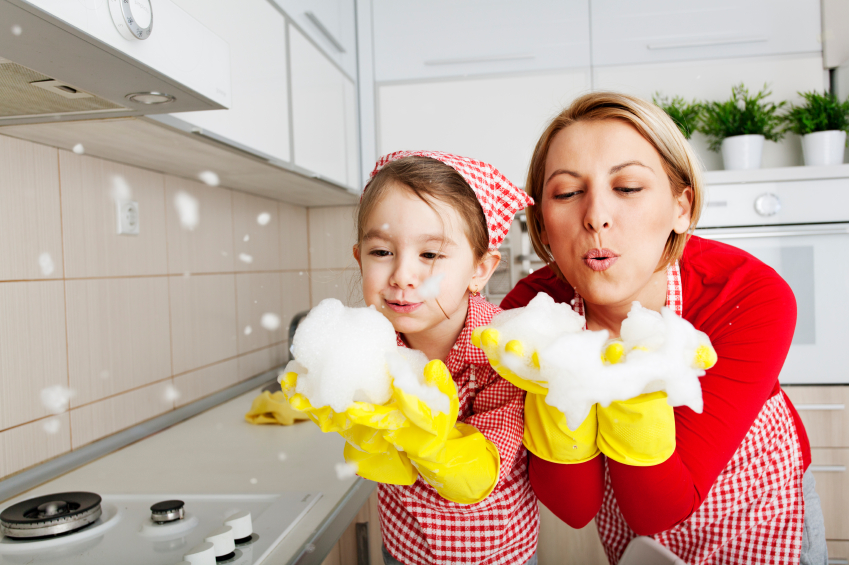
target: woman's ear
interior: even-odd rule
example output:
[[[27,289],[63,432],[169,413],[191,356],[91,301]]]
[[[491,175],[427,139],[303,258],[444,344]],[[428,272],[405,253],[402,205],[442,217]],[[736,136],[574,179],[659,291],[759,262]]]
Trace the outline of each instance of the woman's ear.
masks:
[[[673,231],[678,234],[683,234],[689,229],[692,216],[692,205],[694,193],[691,187],[687,186],[678,197],[675,198],[675,208],[676,212],[673,224]]]
[[[470,292],[479,292],[484,288],[501,261],[501,255],[499,251],[495,250],[491,250],[483,257],[476,267],[469,285]]]

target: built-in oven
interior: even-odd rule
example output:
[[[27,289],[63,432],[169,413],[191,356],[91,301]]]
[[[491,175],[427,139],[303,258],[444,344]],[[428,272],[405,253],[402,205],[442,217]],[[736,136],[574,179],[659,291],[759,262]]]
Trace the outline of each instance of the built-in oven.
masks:
[[[849,164],[840,167],[810,168],[816,178],[797,178],[806,172],[802,166],[789,173],[790,179],[781,180],[783,169],[773,172],[779,179],[751,182],[711,183],[709,174],[708,198],[696,235],[726,243],[745,250],[775,269],[793,290],[797,304],[797,325],[789,353],[779,378],[782,384],[826,384],[849,383],[849,232]]]

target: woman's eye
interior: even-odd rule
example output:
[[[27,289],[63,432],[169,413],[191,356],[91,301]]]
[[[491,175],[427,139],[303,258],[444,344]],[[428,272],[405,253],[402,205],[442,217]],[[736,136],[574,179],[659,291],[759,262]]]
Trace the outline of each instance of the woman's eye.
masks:
[[[617,187],[615,190],[619,192],[624,194],[628,194],[637,193],[643,190],[643,188],[641,187]]]
[[[387,250],[381,249],[374,249],[376,250],[372,250],[369,254],[373,256],[381,257],[385,257],[391,255],[391,254],[392,253]]]
[[[556,200],[566,200],[570,199],[582,191],[569,191],[556,194],[552,197]]]

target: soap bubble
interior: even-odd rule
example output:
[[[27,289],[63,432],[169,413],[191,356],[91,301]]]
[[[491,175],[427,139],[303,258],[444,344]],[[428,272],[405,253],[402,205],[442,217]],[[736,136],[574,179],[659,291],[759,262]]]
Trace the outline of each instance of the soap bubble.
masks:
[[[70,399],[75,395],[75,391],[63,385],[54,385],[43,389],[40,394],[42,403],[47,410],[54,414],[60,414],[68,410]]]
[[[219,186],[220,182],[220,178],[215,172],[206,170],[208,171],[203,171],[198,174],[198,178],[204,183],[210,186]]]
[[[83,145],[80,143],[78,143],[73,146],[72,150],[75,154],[79,155],[83,155],[85,153],[85,149]]]
[[[228,253],[227,252],[222,250],[221,253],[221,254],[223,257],[227,257],[228,255]]]
[[[271,217],[270,213],[266,212],[261,212],[257,217],[257,223],[262,226],[266,225],[270,222],[271,218]]]
[[[22,35],[22,27],[16,24],[11,27],[11,31],[13,35],[18,36]]]
[[[253,262],[253,258],[251,255],[244,253],[240,253],[239,256],[239,260],[247,264],[251,264]]]
[[[43,428],[46,433],[52,435],[58,433],[61,427],[61,420],[56,417],[52,417],[47,419],[43,423]]]
[[[254,485],[258,483],[258,479],[256,478],[251,478],[249,482]]]
[[[174,205],[178,213],[180,223],[182,228],[189,231],[193,231],[199,222],[199,201],[192,195],[184,191],[178,191],[174,196]]]
[[[244,243],[245,242],[247,242],[251,239],[250,238],[249,234],[245,234],[243,238]]]
[[[273,331],[277,330],[280,326],[280,318],[276,314],[270,313],[264,313],[261,318],[261,322],[262,327],[269,331]]]
[[[172,384],[166,386],[164,394],[164,398],[166,402],[173,402],[179,399],[181,395],[180,391]]]
[[[278,460],[282,462],[287,460],[287,454],[284,452],[279,452],[277,456]]]
[[[381,227],[382,230],[384,231],[388,231],[390,227],[391,226],[387,223],[384,223]]]
[[[421,283],[417,289],[417,294],[421,300],[426,300],[438,297],[440,292],[441,282],[445,277],[445,273],[439,273],[428,278],[423,282]]]
[[[110,378],[110,374],[108,370],[105,369],[100,372],[99,377],[103,380]]]
[[[42,252],[39,256],[38,260],[41,271],[44,276],[49,276],[53,273],[55,268],[54,263],[50,254],[46,252]]]
[[[358,468],[356,464],[350,463],[344,462],[346,463],[337,463],[335,466],[336,475],[339,480],[345,480],[355,476],[357,472]]]
[[[250,335],[252,332],[252,327],[249,325],[244,328],[244,335]]]
[[[132,191],[129,184],[123,176],[119,175],[113,175],[111,178],[111,185],[110,194],[112,198],[116,203],[120,203],[132,199]]]

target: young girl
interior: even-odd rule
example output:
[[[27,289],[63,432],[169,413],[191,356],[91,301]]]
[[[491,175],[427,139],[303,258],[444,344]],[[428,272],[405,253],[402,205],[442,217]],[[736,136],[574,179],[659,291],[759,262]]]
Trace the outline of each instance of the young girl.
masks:
[[[397,345],[423,351],[431,361],[425,371],[426,379],[453,395],[453,415],[429,428],[429,417],[417,412],[415,400],[394,398],[413,425],[399,430],[379,430],[360,425],[358,431],[346,430],[346,460],[356,463],[359,476],[380,482],[377,490],[386,564],[534,564],[539,524],[537,503],[527,477],[526,452],[522,445],[524,392],[495,374],[484,353],[469,340],[475,327],[485,325],[501,310],[479,295],[500,261],[499,247],[516,212],[534,202],[489,164],[439,152],[404,151],[380,158],[362,195],[357,218],[357,242],[352,251],[361,269],[364,301],[389,318],[397,333]]]

